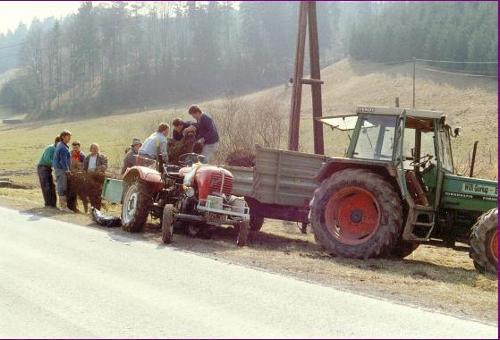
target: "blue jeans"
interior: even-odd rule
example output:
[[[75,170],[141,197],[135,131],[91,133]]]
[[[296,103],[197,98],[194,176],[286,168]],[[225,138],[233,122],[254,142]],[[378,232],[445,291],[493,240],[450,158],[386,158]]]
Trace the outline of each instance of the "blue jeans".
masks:
[[[56,181],[56,189],[59,196],[65,196],[67,192],[68,185],[67,181],[67,177],[66,170],[58,169],[54,169],[55,173]]]

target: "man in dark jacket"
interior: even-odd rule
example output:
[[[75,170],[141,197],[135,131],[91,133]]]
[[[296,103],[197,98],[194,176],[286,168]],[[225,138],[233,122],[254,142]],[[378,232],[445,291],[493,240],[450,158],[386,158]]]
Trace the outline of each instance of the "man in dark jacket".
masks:
[[[173,127],[173,132],[172,136],[173,140],[177,141],[181,141],[184,136],[184,132],[186,128],[192,125],[192,124],[193,123],[184,121],[180,118],[175,118],[172,123]]]
[[[138,153],[139,150],[142,145],[141,141],[137,138],[133,138],[132,143],[129,150],[124,158],[121,173],[123,175],[127,169],[135,165],[136,165],[136,160]]]
[[[85,171],[90,172],[99,172],[103,173],[107,170],[108,162],[107,157],[99,152],[100,150],[99,145],[93,142],[90,147],[90,154],[86,156],[84,162],[83,167]]]
[[[102,188],[104,183],[105,177],[105,172],[108,166],[108,159],[104,154],[100,153],[100,149],[98,143],[92,143],[90,147],[90,154],[85,157],[84,164],[84,169],[87,173],[87,177],[89,190],[89,198],[91,206],[99,210],[101,209],[101,204],[102,196],[101,198]]]
[[[203,145],[202,155],[205,157],[204,162],[209,163],[213,160],[213,157],[218,148],[219,141],[219,137],[217,129],[215,124],[213,120],[209,114],[202,112],[198,106],[191,106],[188,111],[191,116],[196,119],[195,123],[185,129],[186,132],[192,131],[196,131],[197,135],[198,141],[202,143]]]
[[[60,141],[57,145],[55,149],[54,154],[52,165],[54,169],[56,177],[56,184],[57,194],[59,195],[60,209],[67,212],[72,212],[67,205],[67,197],[66,197],[68,185],[68,175],[70,171],[70,163],[71,157],[69,149],[68,144],[71,138],[71,134],[68,130],[64,130],[60,135]]]
[[[57,202],[57,198],[55,189],[54,180],[52,174],[52,164],[53,158],[55,151],[56,145],[60,142],[60,138],[61,137],[57,136],[53,144],[48,145],[44,150],[40,159],[37,166],[37,171],[44,200],[45,204],[45,207],[56,207]]]

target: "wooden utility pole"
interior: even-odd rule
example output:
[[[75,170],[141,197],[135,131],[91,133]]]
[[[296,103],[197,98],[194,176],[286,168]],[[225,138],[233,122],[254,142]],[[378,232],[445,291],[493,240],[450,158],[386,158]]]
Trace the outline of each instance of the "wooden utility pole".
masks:
[[[322,117],[322,107],[321,86],[323,83],[320,78],[319,48],[316,9],[316,1],[301,1],[299,9],[299,20],[296,51],[295,66],[293,81],[293,88],[291,102],[291,111],[290,115],[288,149],[294,151],[298,151],[299,139],[300,116],[302,93],[302,84],[311,85],[313,120],[314,144],[314,152],[317,154],[324,154],[323,129],[322,124],[315,118]],[[311,79],[303,79],[305,44],[308,22],[309,20],[309,52]]]

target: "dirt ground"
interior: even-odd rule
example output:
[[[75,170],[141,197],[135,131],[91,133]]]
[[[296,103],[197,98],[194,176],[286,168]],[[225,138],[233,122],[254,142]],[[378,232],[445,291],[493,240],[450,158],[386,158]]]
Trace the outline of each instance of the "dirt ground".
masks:
[[[170,247],[227,262],[285,275],[357,293],[407,304],[494,324],[498,323],[498,284],[497,277],[493,275],[484,275],[475,271],[466,251],[423,245],[405,260],[373,259],[367,261],[337,258],[333,258],[324,252],[315,244],[313,235],[309,232],[304,236],[295,223],[267,220],[261,232],[252,234],[248,246],[240,248],[235,245],[236,234],[232,228],[219,228],[210,240],[191,238],[181,234],[174,234],[174,242]],[[41,198],[37,190],[18,190],[1,188],[0,193],[0,205],[47,217],[79,224],[86,227],[98,228],[111,234],[124,234],[120,228],[109,229],[95,225],[87,214],[65,214],[54,209],[40,208]],[[157,221],[152,221],[147,226],[144,233],[131,235],[133,239],[161,244],[160,228]],[[119,215],[119,206],[107,206],[108,213]]]

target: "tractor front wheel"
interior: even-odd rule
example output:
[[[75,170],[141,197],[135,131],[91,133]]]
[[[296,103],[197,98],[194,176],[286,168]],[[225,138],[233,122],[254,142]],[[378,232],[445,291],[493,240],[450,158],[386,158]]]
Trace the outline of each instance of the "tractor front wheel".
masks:
[[[150,197],[145,192],[144,185],[138,182],[134,182],[127,187],[127,190],[124,195],[122,207],[122,230],[129,232],[139,232],[143,230],[144,225],[146,222],[149,214],[151,201]]]
[[[236,227],[238,231],[237,238],[237,242],[236,240],[237,246],[241,247],[246,245],[247,244],[250,227],[249,222],[239,222]]]
[[[481,272],[485,272],[498,273],[498,208],[493,208],[479,217],[476,223],[472,228],[470,236],[470,247],[469,254],[473,261],[476,269]]]
[[[401,200],[397,192],[392,185],[380,175],[364,169],[345,169],[334,174],[323,182],[316,190],[311,201],[309,219],[317,241],[332,255],[350,258],[369,258],[382,256],[389,253],[396,243],[401,234],[403,226],[403,208]]]
[[[167,244],[171,243],[173,238],[174,222],[174,208],[172,204],[168,204],[164,206],[161,223],[162,235],[162,239],[163,243]]]

